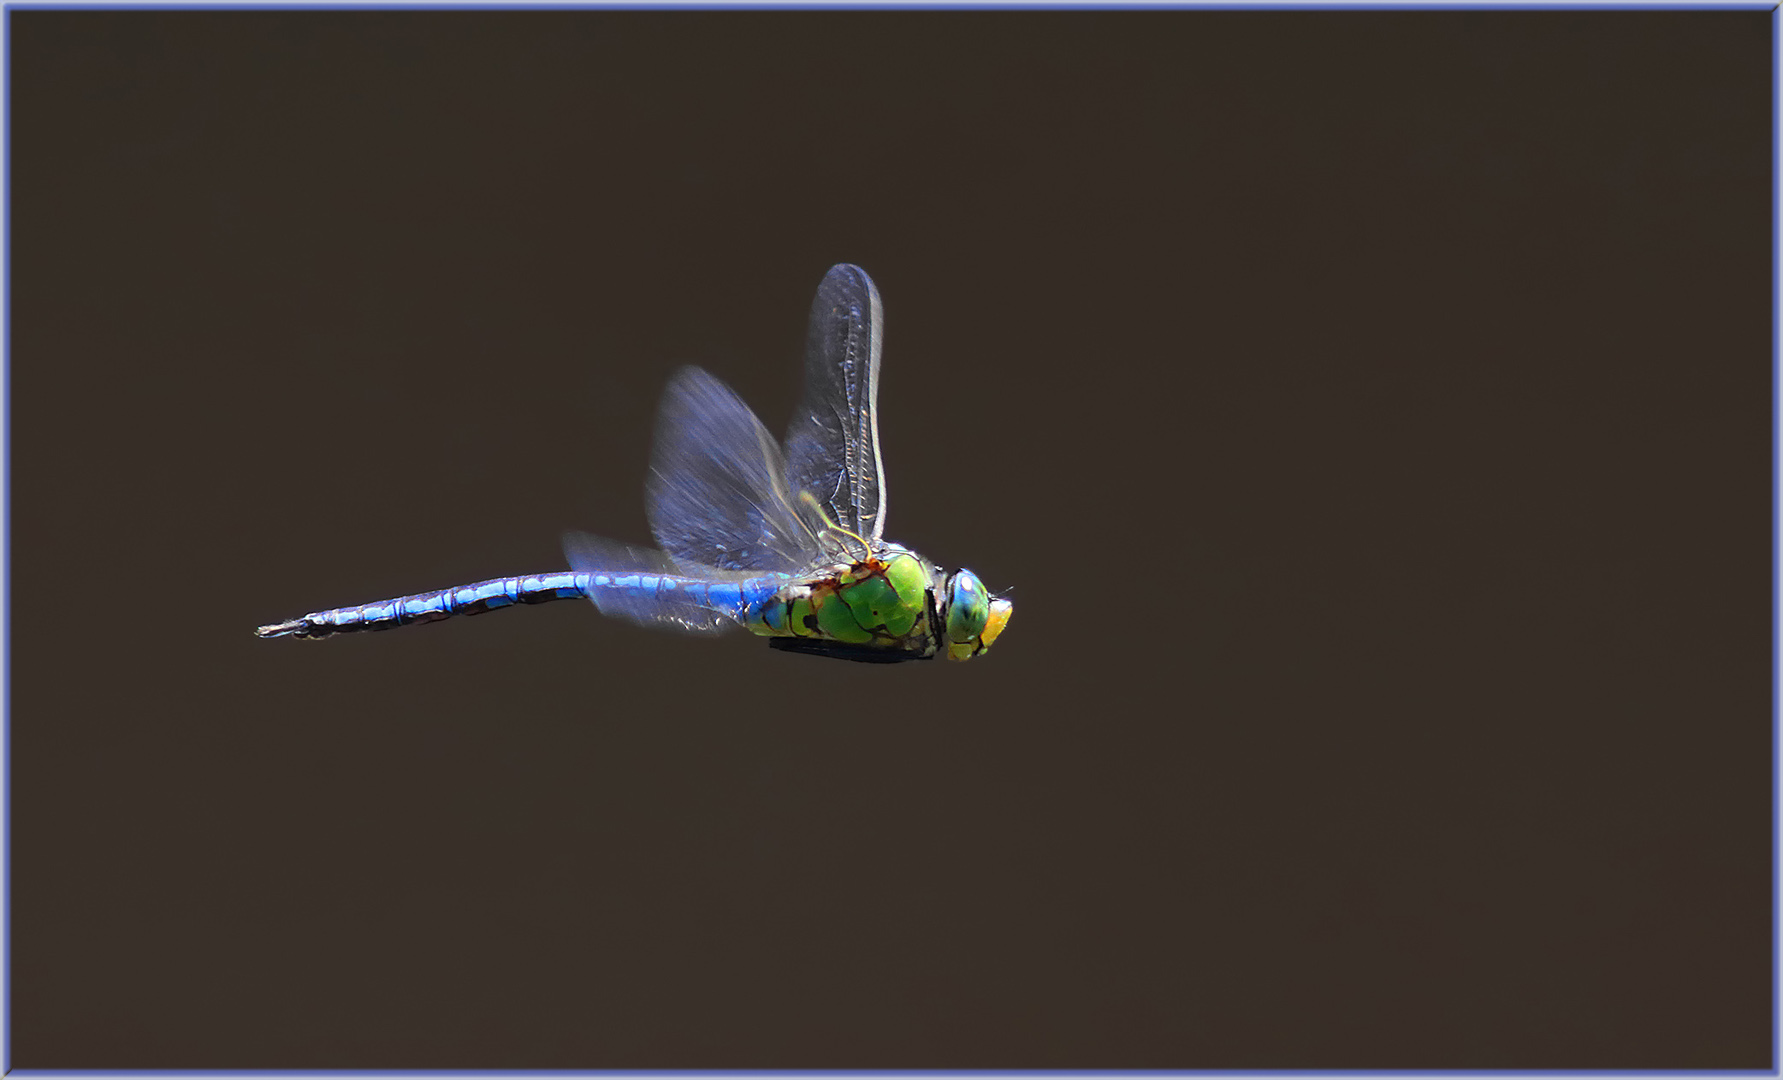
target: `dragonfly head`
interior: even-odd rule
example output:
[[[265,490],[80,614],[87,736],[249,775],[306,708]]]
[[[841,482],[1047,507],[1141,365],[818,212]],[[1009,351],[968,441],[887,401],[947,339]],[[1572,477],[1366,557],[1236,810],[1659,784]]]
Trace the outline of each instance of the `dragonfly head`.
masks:
[[[962,568],[947,579],[945,591],[945,605],[941,613],[944,620],[948,657],[954,660],[967,660],[988,650],[1006,626],[1012,612],[1012,602],[992,597],[975,574]]]

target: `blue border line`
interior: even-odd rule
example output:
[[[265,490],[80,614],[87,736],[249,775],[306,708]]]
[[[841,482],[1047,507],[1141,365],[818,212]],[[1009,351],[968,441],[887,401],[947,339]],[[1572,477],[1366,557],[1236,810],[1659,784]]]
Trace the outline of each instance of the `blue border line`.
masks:
[[[1776,8],[1772,8],[1772,155],[1771,168],[1773,349],[1770,384],[1772,419],[1771,531],[1772,581],[1772,715],[1771,719],[1772,787],[1772,1074],[1776,1076],[1783,1051],[1783,1023],[1779,1022],[1780,983],[1779,946],[1783,929],[1779,905],[1779,810],[1782,805],[1779,795],[1779,707],[1783,686],[1779,679],[1778,656],[1780,619],[1779,614],[1779,482],[1780,462],[1779,419],[1779,361],[1783,354],[1783,320],[1779,316],[1778,288],[1783,285],[1779,240],[1779,149],[1779,89],[1783,84],[1778,71],[1783,52],[1783,21]]]
[[[0,769],[4,806],[0,811],[0,933],[0,1037],[0,1076],[11,1072],[12,1026],[11,990],[12,950],[10,890],[12,879],[12,765],[11,690],[12,569],[10,468],[13,458],[11,411],[12,399],[11,367],[13,334],[10,308],[12,275],[11,260],[11,112],[12,106],[11,81],[12,12],[8,9],[0,21],[0,66],[8,80],[4,106],[0,113],[0,152],[5,158],[0,170],[0,236],[4,237],[0,259],[0,320],[4,325],[4,340],[0,344],[0,381],[5,386],[0,407],[0,423],[4,423],[4,458],[0,465],[0,504],[4,517],[0,521],[0,560],[0,590],[4,595],[5,610],[0,613],[0,627],[5,631],[0,645]]]
[[[413,5],[376,0],[364,3],[329,0],[313,3],[291,2],[254,3],[234,0],[219,3],[181,2],[136,4],[109,0],[101,3],[22,2],[4,5],[10,11],[365,11],[433,12],[444,11],[671,11],[688,12],[743,11],[985,11],[1030,13],[1037,11],[1182,11],[1283,12],[1346,11],[1408,12],[1458,11],[1591,12],[1776,11],[1778,5],[1770,0],[1707,0],[1701,3],[1678,0],[1643,3],[1632,0],[1592,3],[1587,0],[1517,0],[1444,3],[1439,0],[1415,0],[1409,3],[1377,2],[1341,3],[1304,0],[1271,3],[1266,0],[1163,0],[1154,4],[1138,0],[1014,0],[1005,4],[989,0],[909,0],[862,0],[856,3],[845,0],[747,0],[733,5],[712,0],[598,3],[580,2],[550,3],[536,0],[508,3],[474,0],[457,3],[447,0]]]
[[[1777,302],[1783,283],[1783,245],[1780,241],[1779,153],[1783,150],[1783,10],[1769,0],[1723,0],[1711,3],[1591,3],[1518,0],[1502,3],[1409,3],[1225,2],[1103,3],[1031,1],[1007,5],[984,2],[799,2],[788,0],[731,4],[694,3],[451,3],[420,5],[378,2],[266,3],[0,3],[0,65],[11,72],[12,13],[19,11],[626,11],[1191,11],[1770,11],[1772,16],[1772,242],[1773,350],[1770,387],[1772,410],[1772,854],[1772,1060],[1769,1070],[1522,1069],[1518,1070],[1367,1069],[1122,1070],[1098,1069],[711,1069],[671,1070],[381,1069],[359,1070],[258,1069],[12,1069],[11,1060],[12,703],[11,690],[12,567],[10,466],[12,461],[11,193],[11,88],[0,116],[4,169],[0,171],[0,230],[6,239],[0,261],[5,286],[0,301],[0,322],[4,323],[0,376],[4,383],[4,468],[0,468],[0,500],[4,505],[4,565],[0,567],[6,605],[0,619],[7,632],[0,660],[0,741],[4,746],[4,827],[0,831],[0,1017],[0,1076],[207,1076],[241,1075],[295,1077],[471,1076],[1128,1076],[1779,1076],[1783,1060],[1783,1025],[1776,1020],[1783,1000],[1783,907],[1780,903],[1779,812],[1783,810],[1780,740],[1783,694],[1777,651],[1783,630],[1783,579],[1778,575],[1781,461],[1779,367],[1783,362],[1783,317]]]

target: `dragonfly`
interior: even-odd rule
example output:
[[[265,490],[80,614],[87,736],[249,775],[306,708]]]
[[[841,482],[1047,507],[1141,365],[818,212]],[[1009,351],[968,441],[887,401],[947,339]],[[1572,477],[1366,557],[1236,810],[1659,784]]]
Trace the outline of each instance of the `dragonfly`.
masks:
[[[577,531],[564,534],[567,571],[507,577],[319,612],[256,628],[259,638],[321,639],[358,631],[377,631],[570,598],[588,598],[602,614],[702,635],[741,627],[782,650],[864,662],[894,662],[941,657],[961,661],[983,655],[1001,635],[1012,614],[1012,601],[992,595],[971,570],[944,571],[911,549],[883,539],[887,493],[877,414],[884,318],[879,293],[869,276],[857,266],[841,263],[825,274],[812,305],[807,333],[803,398],[781,443],[725,383],[697,367],[682,367],[671,380],[659,404],[646,489],[647,513],[656,548],[633,546]]]

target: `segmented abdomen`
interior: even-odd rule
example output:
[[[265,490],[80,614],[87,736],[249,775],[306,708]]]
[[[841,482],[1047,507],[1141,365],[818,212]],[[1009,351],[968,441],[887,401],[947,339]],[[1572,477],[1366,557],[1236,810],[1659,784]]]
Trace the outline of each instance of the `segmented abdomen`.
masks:
[[[671,575],[640,573],[562,572],[501,578],[441,590],[307,614],[303,617],[257,628],[258,637],[322,638],[342,633],[385,630],[408,625],[438,621],[458,615],[475,615],[518,605],[590,596],[604,611],[647,621],[664,621],[687,625],[696,621],[706,624],[692,629],[715,628],[725,622],[741,622],[746,608],[772,594],[783,580],[754,579],[732,582],[711,582]]]

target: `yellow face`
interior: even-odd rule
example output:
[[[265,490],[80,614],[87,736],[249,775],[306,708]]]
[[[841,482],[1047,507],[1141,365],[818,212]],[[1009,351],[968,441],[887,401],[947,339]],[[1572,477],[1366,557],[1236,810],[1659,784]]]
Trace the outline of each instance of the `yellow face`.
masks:
[[[948,600],[945,620],[948,657],[955,660],[970,659],[988,650],[1002,632],[1012,614],[1012,602],[991,597],[975,574],[968,570],[961,570],[952,576],[948,585]]]

